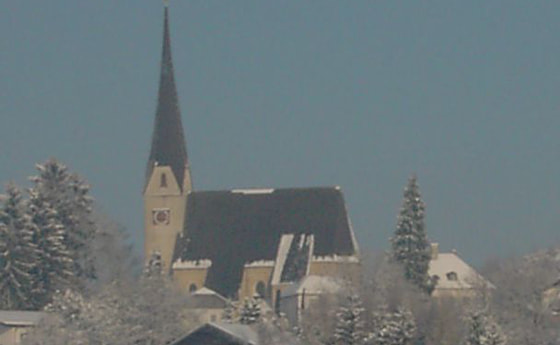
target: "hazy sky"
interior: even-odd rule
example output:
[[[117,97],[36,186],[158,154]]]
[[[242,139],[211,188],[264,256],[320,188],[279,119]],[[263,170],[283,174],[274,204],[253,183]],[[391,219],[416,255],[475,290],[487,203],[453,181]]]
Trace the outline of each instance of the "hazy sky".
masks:
[[[197,190],[242,188],[341,185],[361,248],[378,250],[387,248],[408,176],[416,171],[427,208],[427,234],[445,250],[454,249],[475,265],[492,256],[523,252],[560,243],[560,38],[560,1],[356,1],[322,0],[249,1],[171,0],[170,15],[174,63],[194,185]],[[110,0],[84,1],[0,1],[0,181],[26,184],[25,177],[34,173],[34,163],[55,156],[86,177],[93,186],[93,193],[105,212],[127,227],[139,245],[142,241],[142,189],[156,104],[161,47],[163,5],[157,0],[118,1]]]

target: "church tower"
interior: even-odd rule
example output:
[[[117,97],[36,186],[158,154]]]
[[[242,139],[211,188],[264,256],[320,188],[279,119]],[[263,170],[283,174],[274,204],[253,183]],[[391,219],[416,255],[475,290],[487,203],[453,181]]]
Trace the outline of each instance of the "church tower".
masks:
[[[192,189],[191,179],[175,81],[173,69],[169,28],[168,8],[166,4],[164,11],[164,29],[158,101],[154,124],[150,154],[147,166],[146,179],[144,190],[144,219],[145,229],[144,250],[145,260],[149,260],[153,253],[159,252],[166,270],[169,271],[177,235],[183,231],[187,196]]]

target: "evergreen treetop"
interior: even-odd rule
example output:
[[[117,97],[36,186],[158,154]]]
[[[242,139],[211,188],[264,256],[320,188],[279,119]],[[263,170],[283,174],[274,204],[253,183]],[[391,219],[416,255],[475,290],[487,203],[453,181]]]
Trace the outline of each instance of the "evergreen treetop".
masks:
[[[433,284],[428,274],[429,265],[431,257],[430,246],[425,229],[425,205],[422,199],[417,182],[416,176],[413,175],[409,180],[407,186],[404,191],[402,206],[398,216],[396,229],[394,235],[391,239],[392,247],[392,258],[402,265],[406,279],[423,290],[430,294],[433,289]]]
[[[362,318],[362,315],[364,311],[361,300],[358,296],[353,294],[348,297],[345,304],[340,307],[339,308],[336,314],[336,323],[335,330],[333,335],[332,342],[335,345],[359,345],[363,344],[365,340],[364,325]]]
[[[3,198],[3,204],[0,210],[0,309],[29,309],[33,307],[30,297],[32,288],[35,285],[36,279],[32,274],[36,264],[36,249],[31,240],[30,222],[28,217],[25,213],[25,204],[20,190],[11,184],[6,187],[6,194]]]
[[[479,310],[469,314],[467,318],[467,332],[465,342],[466,345],[506,345],[506,338],[500,326],[486,310]]]

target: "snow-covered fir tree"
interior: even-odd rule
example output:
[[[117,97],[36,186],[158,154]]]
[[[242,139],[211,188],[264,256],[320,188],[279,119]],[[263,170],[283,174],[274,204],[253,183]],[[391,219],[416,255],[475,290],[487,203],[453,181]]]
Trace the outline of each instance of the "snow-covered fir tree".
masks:
[[[340,306],[336,314],[336,323],[334,333],[332,339],[327,340],[329,344],[338,345],[359,345],[364,344],[365,338],[364,327],[364,323],[362,319],[364,310],[361,300],[357,295],[354,294],[349,296],[344,304]]]
[[[144,270],[144,276],[149,278],[152,277],[161,277],[163,274],[163,262],[160,251],[153,251],[151,254],[150,258],[146,264]]]
[[[233,323],[237,320],[235,320],[235,316],[236,312],[235,307],[230,299],[227,299],[225,308],[224,309],[222,314],[221,321],[225,322],[226,323]]]
[[[245,298],[243,305],[240,310],[239,323],[248,325],[256,323],[260,321],[261,317],[261,311],[260,300],[257,298]]]
[[[77,277],[89,279],[95,276],[92,251],[93,243],[96,232],[96,228],[91,216],[93,199],[89,195],[89,186],[81,177],[68,171],[66,166],[51,158],[44,163],[36,165],[39,175],[30,178],[34,185],[31,189],[31,193],[45,200],[56,212],[56,217],[65,230],[63,241],[73,260],[74,273]]]
[[[494,319],[486,310],[479,310],[469,314],[467,318],[467,332],[465,342],[466,345],[506,345],[506,337],[498,323]]]
[[[31,235],[29,218],[25,213],[25,204],[21,192],[16,186],[9,184],[6,189],[6,194],[2,197],[3,201],[0,211],[0,309],[28,309],[33,307],[29,297],[32,287],[35,283],[32,273],[37,262],[36,252],[31,240]]]
[[[76,288],[77,284],[74,274],[73,267],[73,259],[64,241],[65,230],[62,224],[60,223],[56,212],[45,199],[43,195],[35,192],[31,190],[27,209],[27,213],[30,217],[32,233],[32,241],[36,251],[36,264],[32,273],[36,278],[32,293],[33,304],[38,308],[40,308],[50,301],[54,293],[58,290],[65,290],[69,288]]]
[[[430,294],[433,289],[434,285],[428,274],[429,265],[431,257],[430,252],[430,244],[427,238],[424,221],[425,213],[425,205],[421,198],[416,176],[412,176],[409,180],[407,186],[404,191],[402,206],[398,217],[396,231],[391,239],[392,247],[392,256],[394,260],[402,265],[406,279],[423,290]]]
[[[367,342],[368,345],[408,345],[412,343],[416,330],[416,324],[413,316],[411,312],[404,308],[400,307],[395,311],[391,312],[387,308],[383,308],[374,314],[373,321],[373,330],[371,333]]]

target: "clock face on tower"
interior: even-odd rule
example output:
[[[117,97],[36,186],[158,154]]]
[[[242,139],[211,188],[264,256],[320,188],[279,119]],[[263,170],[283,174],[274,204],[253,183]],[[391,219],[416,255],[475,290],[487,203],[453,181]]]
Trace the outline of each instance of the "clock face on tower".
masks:
[[[170,210],[166,208],[164,209],[153,209],[152,212],[152,217],[153,225],[167,225],[169,224],[170,214]]]

